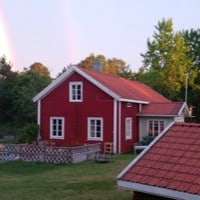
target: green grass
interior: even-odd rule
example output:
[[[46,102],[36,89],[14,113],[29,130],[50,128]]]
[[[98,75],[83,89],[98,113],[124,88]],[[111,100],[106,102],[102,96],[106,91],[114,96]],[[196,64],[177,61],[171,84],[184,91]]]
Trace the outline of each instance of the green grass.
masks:
[[[38,163],[28,163],[17,161],[4,163],[0,163],[0,198],[3,200],[79,200],[77,199],[86,200],[132,200],[132,192],[118,189],[116,177],[127,164],[134,158],[134,154],[125,154],[123,155],[115,155],[112,163],[96,163],[92,160],[77,164],[62,164],[62,165]]]

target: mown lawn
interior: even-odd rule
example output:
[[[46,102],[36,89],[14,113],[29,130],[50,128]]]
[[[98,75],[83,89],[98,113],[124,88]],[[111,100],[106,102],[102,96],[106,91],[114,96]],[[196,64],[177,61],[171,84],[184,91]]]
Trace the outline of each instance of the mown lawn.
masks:
[[[132,200],[132,192],[121,190],[117,188],[117,181],[116,177],[127,164],[134,158],[134,154],[126,154],[124,155],[115,155],[112,163],[96,163],[93,161],[87,161],[77,164],[55,164],[33,163],[28,163],[17,161],[5,163],[0,163],[0,199],[5,200],[79,200],[77,199],[86,200]]]

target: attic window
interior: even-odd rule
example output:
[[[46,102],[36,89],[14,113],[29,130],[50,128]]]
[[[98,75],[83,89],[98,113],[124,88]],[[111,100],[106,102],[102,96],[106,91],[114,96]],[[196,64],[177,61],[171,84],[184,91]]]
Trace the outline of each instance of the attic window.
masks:
[[[83,96],[82,93],[83,95],[82,89],[83,91],[82,87],[83,89],[82,84],[82,82],[70,82],[69,86],[70,88],[69,87],[69,92],[70,102],[81,102],[83,97],[81,96]]]

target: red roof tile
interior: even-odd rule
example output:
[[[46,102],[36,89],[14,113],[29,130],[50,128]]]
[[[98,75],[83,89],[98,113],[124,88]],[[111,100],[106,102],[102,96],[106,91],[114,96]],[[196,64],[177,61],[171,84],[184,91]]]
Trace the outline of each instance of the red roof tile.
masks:
[[[80,70],[84,72],[109,89],[121,97],[121,98],[141,101],[156,102],[170,102],[170,100],[169,100],[148,86],[140,82],[136,81],[129,80],[124,78],[107,74],[101,72],[97,72],[93,70],[83,68],[79,68]]]
[[[149,104],[143,106],[142,111],[137,115],[153,115],[151,114],[156,115],[171,115],[173,116],[178,114],[180,110],[183,105],[183,102],[153,102]]]
[[[136,162],[134,162],[132,166],[123,173],[119,179],[120,180],[126,181],[134,183],[139,183],[143,185],[154,186],[154,187],[163,188],[175,191],[182,192],[194,195],[200,195],[200,148],[199,144],[200,138],[200,124],[188,123],[175,123],[172,127],[155,142]],[[138,169],[135,171],[136,167]]]

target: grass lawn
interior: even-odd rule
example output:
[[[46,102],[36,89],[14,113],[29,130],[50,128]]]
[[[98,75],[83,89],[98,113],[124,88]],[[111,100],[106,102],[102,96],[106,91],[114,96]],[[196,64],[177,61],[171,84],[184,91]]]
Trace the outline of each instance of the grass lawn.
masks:
[[[77,164],[59,164],[29,163],[17,161],[4,163],[0,163],[0,199],[5,200],[79,200],[77,199],[86,200],[132,200],[132,192],[130,191],[119,190],[117,187],[117,181],[116,177],[127,164],[134,158],[134,154],[125,154],[123,155],[115,155],[112,163],[96,163],[92,160]]]

